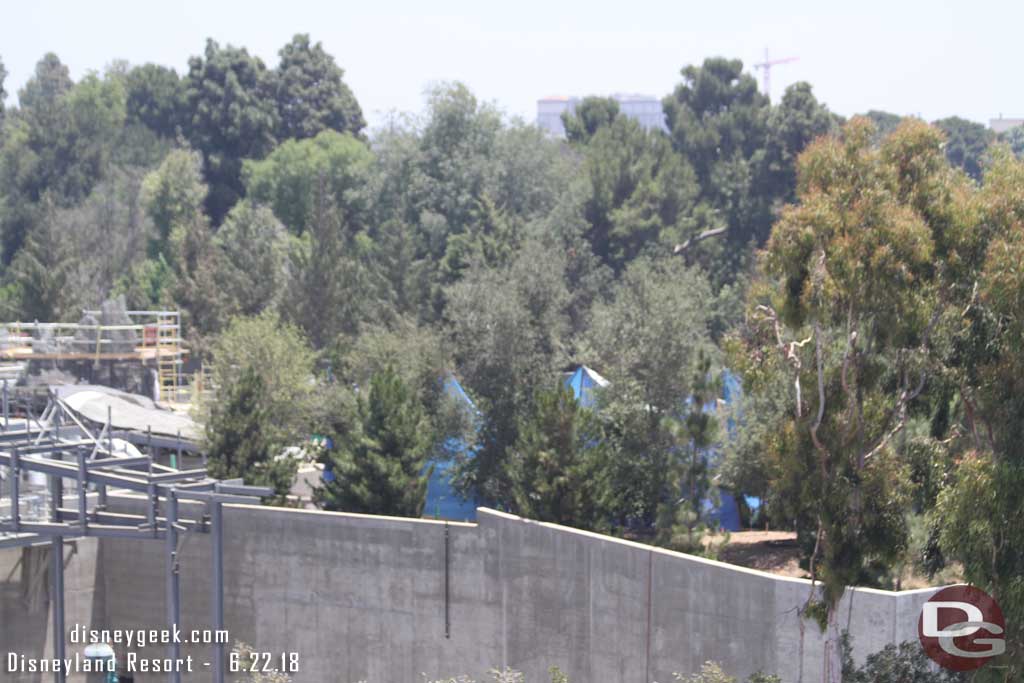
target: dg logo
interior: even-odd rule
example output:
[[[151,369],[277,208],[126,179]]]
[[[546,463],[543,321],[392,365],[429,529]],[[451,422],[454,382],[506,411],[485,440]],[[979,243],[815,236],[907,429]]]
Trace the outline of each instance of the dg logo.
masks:
[[[918,625],[919,639],[927,655],[943,668],[961,672],[980,668],[993,658],[1004,653],[1006,648],[1004,633],[1005,629],[1004,615],[995,600],[985,592],[972,586],[958,585],[940,590],[923,605]]]

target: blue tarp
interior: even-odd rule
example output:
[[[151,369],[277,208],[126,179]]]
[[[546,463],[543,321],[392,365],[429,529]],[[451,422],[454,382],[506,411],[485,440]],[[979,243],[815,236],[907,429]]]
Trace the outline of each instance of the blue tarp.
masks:
[[[461,439],[450,439],[444,445],[444,451],[453,455],[449,459],[435,459],[427,467],[433,466],[433,471],[428,481],[426,501],[424,509],[424,517],[459,521],[476,521],[476,501],[465,499],[457,493],[452,483],[452,470],[458,457],[473,457],[473,450]],[[473,415],[477,413],[475,406],[458,381],[454,376],[448,375],[444,382],[444,392]]]
[[[565,379],[565,386],[571,388],[577,401],[586,408],[593,408],[596,403],[597,392],[602,388],[608,386],[609,382],[595,371],[585,365],[581,365]]]
[[[702,503],[707,521],[713,526],[731,531],[737,531],[742,528],[740,510],[735,497],[730,491],[719,488],[717,494],[717,504],[712,497],[706,498]],[[609,385],[609,381],[588,366],[582,365],[565,378],[565,386],[571,388],[576,398],[584,407],[593,408],[596,404],[596,397],[599,390]],[[742,387],[739,377],[728,370],[724,370],[722,377],[722,399],[709,401],[703,408],[705,412],[719,413],[721,409],[730,408],[736,405],[742,396]],[[734,411],[729,410],[724,424],[726,433],[729,437],[734,436],[736,427],[733,415]],[[752,511],[761,505],[759,499],[747,497],[745,501]],[[718,449],[711,449],[704,455],[710,460],[716,460],[720,455]]]

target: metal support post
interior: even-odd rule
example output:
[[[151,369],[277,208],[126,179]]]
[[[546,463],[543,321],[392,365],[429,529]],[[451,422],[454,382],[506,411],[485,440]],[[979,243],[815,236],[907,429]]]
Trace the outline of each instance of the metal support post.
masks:
[[[180,620],[180,590],[178,568],[177,548],[178,534],[176,527],[178,514],[178,503],[174,489],[170,489],[166,493],[165,501],[166,507],[166,540],[167,604],[167,627],[173,634],[177,630]],[[172,639],[168,652],[169,658],[174,662],[180,661],[180,645]],[[181,683],[181,674],[175,665],[169,676],[169,682],[174,683]]]
[[[53,627],[53,648],[54,658],[61,662],[65,660],[66,636],[64,602],[64,575],[63,536],[56,536],[51,539],[51,596]],[[62,505],[63,481],[61,477],[52,474],[49,478],[51,502],[51,522],[56,523],[60,521],[59,509]],[[65,683],[65,673],[59,666],[54,676],[55,683]]]
[[[83,450],[79,450],[77,456],[78,463],[77,474],[78,507],[79,519],[79,523],[82,535],[87,535],[88,526],[87,509],[87,490],[88,486],[87,479],[86,456]]]
[[[54,536],[51,542],[51,600],[53,611],[53,650],[55,659],[62,662],[65,660],[66,641],[64,602],[64,573],[63,536]],[[54,678],[54,683],[64,683],[66,679],[63,667],[56,667]]]
[[[213,569],[212,585],[213,589],[213,629],[217,632],[224,630],[223,553],[223,539],[222,528],[223,524],[222,503],[215,501],[211,505],[211,533]],[[225,647],[223,643],[217,642],[214,646],[214,662],[213,683],[224,683],[225,667]]]
[[[11,518],[13,531],[17,533],[20,525],[19,500],[20,479],[19,456],[17,449],[12,449],[10,456],[11,503]]]

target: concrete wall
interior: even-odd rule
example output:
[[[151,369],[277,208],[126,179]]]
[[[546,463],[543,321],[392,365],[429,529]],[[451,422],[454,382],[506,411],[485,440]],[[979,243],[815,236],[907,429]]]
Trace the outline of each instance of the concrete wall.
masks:
[[[50,588],[50,546],[34,547],[0,551],[0,656],[6,658],[8,652],[14,652],[35,659],[53,657],[53,627]],[[99,563],[99,545],[96,539],[77,539],[64,542],[65,575],[65,625],[94,623],[102,624],[104,617],[102,582],[97,574]],[[7,674],[5,661],[0,663],[0,681],[16,683],[39,683],[53,678],[39,674]]]
[[[788,579],[482,509],[477,525],[243,506],[225,507],[226,623],[232,637],[269,652],[299,652],[298,683],[399,683],[467,673],[481,680],[489,668],[507,665],[526,672],[528,681],[546,681],[548,666],[559,665],[574,683],[668,683],[674,671],[693,673],[705,660],[716,659],[732,674],[743,677],[759,669],[778,674],[788,683],[821,679],[822,637],[816,625],[805,621],[803,641],[795,609],[808,598],[808,582]],[[103,539],[96,595],[105,596],[102,613],[93,617],[112,629],[164,627],[164,543]],[[895,593],[861,589],[848,591],[841,606],[842,626],[852,631],[860,657],[887,644],[915,638],[918,611],[932,591]],[[184,628],[207,628],[210,622],[209,536],[187,534],[180,550]],[[13,611],[3,593],[0,643],[6,643]],[[139,500],[117,499],[117,509],[139,510]],[[448,536],[448,633],[446,637],[446,532]],[[185,650],[201,661],[212,661],[206,649]],[[163,647],[140,652],[145,657],[162,656]],[[161,676],[135,676],[139,683],[166,679]],[[210,680],[205,672],[184,680]]]

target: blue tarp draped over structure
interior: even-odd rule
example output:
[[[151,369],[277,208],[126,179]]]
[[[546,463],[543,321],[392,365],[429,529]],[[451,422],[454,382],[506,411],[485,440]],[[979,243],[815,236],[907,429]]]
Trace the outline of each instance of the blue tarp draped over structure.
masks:
[[[450,438],[444,445],[444,452],[451,454],[451,458],[434,460],[427,465],[434,467],[428,482],[425,508],[423,513],[425,517],[459,521],[476,521],[476,501],[465,499],[457,493],[452,483],[452,470],[458,457],[473,457],[472,449],[463,439]],[[476,407],[454,376],[450,375],[444,381],[445,393],[472,414],[477,415]]]
[[[609,385],[609,381],[587,366],[581,365],[565,379],[565,386],[572,390],[577,401],[586,408],[595,408],[597,391]]]
[[[733,493],[723,488],[718,488],[716,495],[707,497],[702,503],[705,518],[710,525],[730,531],[739,531],[742,527],[740,508]],[[734,436],[736,428],[734,408],[742,396],[741,380],[732,372],[725,370],[722,377],[722,396],[721,400],[709,401],[703,408],[704,412],[716,413],[723,417],[726,434],[730,438]],[[600,389],[609,385],[609,381],[589,367],[581,365],[565,379],[565,386],[571,389],[581,405],[590,408],[595,407],[597,394]],[[760,506],[760,500],[750,497],[744,497],[746,505],[753,510]],[[717,449],[710,449],[705,456],[714,463],[721,455]]]
[[[477,501],[465,499],[456,492],[452,482],[453,468],[458,458],[473,458],[473,449],[462,439],[449,439],[442,449],[452,457],[432,461],[429,465],[433,468],[428,484],[424,516],[455,521],[475,521]],[[712,526],[732,531],[742,529],[740,507],[734,494],[720,487],[715,495],[707,497],[702,503],[706,518]],[[593,408],[597,406],[597,395],[602,388],[609,386],[610,382],[588,366],[581,366],[565,376],[564,383],[584,407]],[[739,377],[725,369],[722,379],[722,400],[710,402],[704,407],[705,411],[718,413],[724,420],[725,431],[730,438],[735,434],[737,411],[733,409],[741,398],[742,392]],[[444,381],[444,392],[472,414],[475,419],[478,414],[476,407],[456,378],[450,374]],[[749,509],[756,510],[761,502],[756,498],[744,496],[744,502]],[[706,454],[710,461],[717,460],[721,454],[716,448]]]

